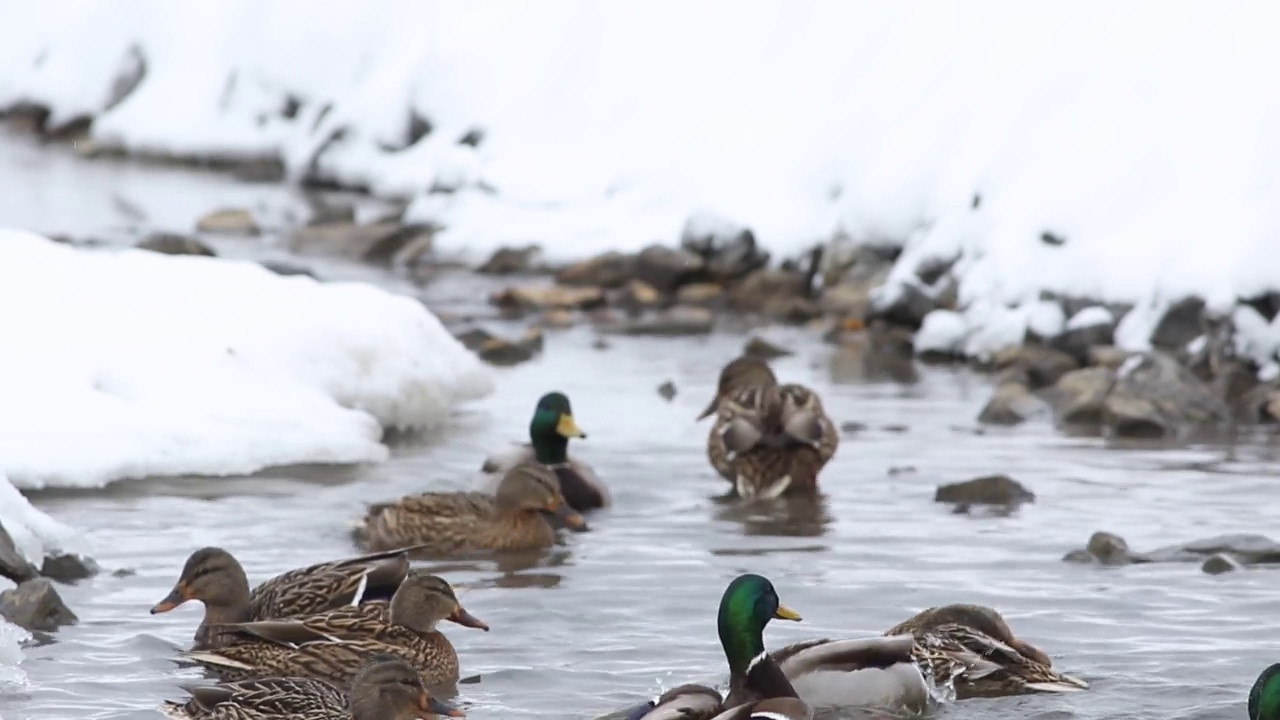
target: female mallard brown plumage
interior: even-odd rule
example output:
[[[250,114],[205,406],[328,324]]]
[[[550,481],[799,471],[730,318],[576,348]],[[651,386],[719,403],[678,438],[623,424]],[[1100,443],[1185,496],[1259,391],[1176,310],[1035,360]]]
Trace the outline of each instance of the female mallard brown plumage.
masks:
[[[435,626],[444,619],[469,627],[488,630],[488,626],[468,613],[459,603],[450,585],[440,577],[414,570],[396,592],[390,602],[377,601],[298,619],[248,622],[226,626],[225,631],[234,635],[233,641],[216,650],[187,652],[184,658],[200,663],[228,681],[265,676],[300,677],[328,681],[344,687],[373,654],[383,653],[405,660],[419,672],[422,682],[430,686],[450,686],[459,679],[458,657],[451,643]]]
[[[570,438],[586,438],[586,434],[579,429],[573,417],[569,399],[563,393],[553,392],[545,395],[539,400],[529,425],[530,443],[516,445],[509,449],[492,455],[486,459],[481,469],[481,487],[487,492],[493,492],[509,468],[523,462],[536,462],[550,469],[557,477],[561,491],[568,505],[579,512],[606,507],[610,504],[609,492],[592,468],[583,461],[568,454],[567,447]]]
[[[251,591],[242,565],[228,551],[215,547],[205,547],[190,555],[173,590],[150,610],[152,614],[167,612],[190,600],[201,600],[205,607],[205,616],[195,634],[195,647],[199,649],[217,647],[224,641],[211,627],[224,624],[293,617],[318,613],[367,601],[390,598],[409,572],[408,548],[398,548],[359,557],[318,564],[289,571],[263,582]]]
[[[188,688],[192,698],[185,703],[167,702],[160,708],[161,713],[172,720],[401,720],[406,718],[461,717],[464,713],[431,697],[415,671],[404,661],[380,655],[354,678],[349,699],[340,689],[324,681],[290,677],[261,678],[217,685]]]
[[[927,609],[886,631],[885,635],[911,635],[915,640],[913,655],[919,664],[941,681],[954,687],[957,698],[995,697],[1043,692],[1071,692],[1088,688],[1087,682],[1054,671],[1050,658],[1041,650],[1016,638],[1002,616],[992,608],[965,604],[956,604]],[[940,665],[959,652],[970,652],[995,665],[986,671],[948,675]]]
[[[537,463],[522,463],[508,469],[494,496],[476,492],[442,492],[411,495],[394,502],[371,506],[355,532],[356,541],[363,549],[370,550],[416,543],[423,551],[439,556],[487,551],[544,549],[555,544],[558,534],[545,516],[553,516],[570,528],[586,530],[586,522],[564,502],[555,474]]]
[[[738,496],[772,498],[788,494],[808,494],[816,491],[818,474],[836,452],[839,441],[837,429],[825,412],[817,393],[799,384],[778,384],[772,370],[761,360],[743,356],[731,362],[722,370],[716,395],[699,420],[714,412],[717,416],[708,438],[708,457],[719,474],[733,484]]]

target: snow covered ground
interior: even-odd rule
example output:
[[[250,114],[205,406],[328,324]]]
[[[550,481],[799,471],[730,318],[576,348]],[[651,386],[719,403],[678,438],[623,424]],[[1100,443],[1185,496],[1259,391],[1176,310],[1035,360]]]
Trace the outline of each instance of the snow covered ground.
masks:
[[[236,0],[196,7],[164,0],[69,0],[55,4],[0,0],[0,106],[27,100],[50,106],[55,124],[89,113],[96,141],[162,154],[281,157],[295,175],[309,169],[381,192],[415,196],[409,217],[448,222],[439,244],[477,257],[498,244],[539,240],[554,259],[675,239],[689,215],[704,211],[746,224],[772,249],[788,253],[839,234],[906,247],[888,292],[926,258],[956,256],[963,316],[939,322],[964,329],[961,345],[976,348],[1024,328],[1042,291],[1135,303],[1140,311],[1122,336],[1141,346],[1143,320],[1188,292],[1228,309],[1236,297],[1280,286],[1280,183],[1280,98],[1270,74],[1280,63],[1280,5],[1260,1],[1213,4],[1189,0],[1028,3],[1017,0],[893,3],[858,0],[797,4],[776,0],[674,0],[433,3],[386,0],[358,4]],[[145,63],[146,75],[136,90],[108,110],[115,80]],[[431,132],[406,148],[413,115],[430,120]],[[485,132],[477,149],[457,142],[473,128]]]
[[[384,428],[430,427],[441,422],[455,403],[486,395],[492,388],[489,372],[419,301],[358,283],[319,283],[305,276],[281,277],[252,263],[127,251],[77,250],[22,231],[0,230],[0,337],[4,338],[4,369],[0,381],[0,468],[19,489],[47,486],[100,486],[120,478],[179,474],[236,475],[283,464],[379,461],[388,453],[380,439]]]

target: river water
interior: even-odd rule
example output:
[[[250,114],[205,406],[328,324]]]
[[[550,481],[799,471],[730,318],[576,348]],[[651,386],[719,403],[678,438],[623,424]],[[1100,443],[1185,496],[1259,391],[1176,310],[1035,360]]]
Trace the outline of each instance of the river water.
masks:
[[[963,370],[922,367],[918,383],[902,384],[867,376],[860,349],[824,345],[802,330],[767,330],[764,335],[797,351],[774,364],[781,377],[814,386],[837,422],[860,422],[864,429],[848,435],[821,479],[826,498],[819,514],[754,513],[716,499],[726,488],[704,460],[705,425],[693,421],[710,396],[719,366],[738,352],[744,337],[725,333],[697,339],[611,338],[609,349],[595,349],[590,329],[552,331],[542,357],[497,373],[497,393],[459,410],[445,430],[397,442],[391,461],[370,467],[280,469],[245,478],[126,481],[97,492],[41,492],[32,498],[46,512],[89,533],[105,572],[61,593],[82,620],[24,654],[28,686],[0,689],[3,718],[154,718],[156,706],[199,676],[171,662],[199,622],[198,603],[153,618],[146,611],[170,589],[189,551],[212,543],[239,556],[254,582],[295,566],[356,554],[347,532],[366,504],[421,490],[466,487],[487,452],[522,437],[537,397],[552,388],[567,392],[588,439],[574,445],[612,487],[616,507],[590,516],[592,527],[527,569],[456,563],[438,568],[492,632],[446,627],[469,678],[456,701],[473,718],[586,718],[605,714],[683,681],[723,681],[726,670],[715,632],[716,604],[727,581],[740,572],[764,573],[805,622],[772,624],[765,635],[769,647],[816,636],[876,634],[921,608],[952,602],[986,603],[1002,610],[1019,636],[1049,652],[1058,668],[1089,680],[1089,692],[964,702],[941,709],[939,717],[988,719],[1243,718],[1247,689],[1262,667],[1279,658],[1278,573],[1259,569],[1211,578],[1192,564],[1157,564],[1108,569],[1067,564],[1059,559],[1099,528],[1120,533],[1139,549],[1227,532],[1277,532],[1277,522],[1264,508],[1278,499],[1276,448],[1263,436],[1224,446],[1113,449],[1099,440],[1062,437],[1046,424],[980,430],[973,421],[990,390],[986,379]],[[0,223],[53,232],[124,234],[139,226],[188,228],[196,215],[221,204],[246,204],[285,219],[303,206],[298,194],[205,174],[83,161],[0,138]],[[935,485],[993,472],[1009,473],[1037,493],[1037,501],[1005,517],[958,515],[932,501]],[[416,291],[442,310],[475,310],[479,280],[450,275]],[[271,255],[270,239],[236,245],[231,254]],[[389,276],[346,267],[398,289],[410,286]],[[669,402],[655,392],[668,379],[679,391]]]

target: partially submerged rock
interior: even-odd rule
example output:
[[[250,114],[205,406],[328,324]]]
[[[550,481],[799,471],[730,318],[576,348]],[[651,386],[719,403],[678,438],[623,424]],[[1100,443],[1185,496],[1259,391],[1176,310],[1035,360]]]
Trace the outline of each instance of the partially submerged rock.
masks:
[[[478,273],[496,275],[525,274],[534,272],[541,255],[541,249],[535,245],[527,245],[522,247],[504,247],[497,250],[477,269]]]
[[[1138,558],[1130,551],[1128,543],[1121,537],[1113,533],[1098,531],[1091,535],[1085,548],[1071,551],[1063,559],[1068,562],[1082,563],[1086,564],[1093,563],[1109,566],[1126,565],[1135,562],[1141,562],[1145,559]]]
[[[433,234],[428,227],[416,225],[406,225],[394,222],[380,222],[362,225],[351,223],[334,222],[320,225],[309,225],[297,229],[289,241],[291,250],[298,253],[337,256],[370,262],[385,263],[396,263],[407,262],[429,251]]]
[[[663,303],[663,295],[650,284],[640,279],[631,279],[618,292],[614,304],[624,309],[634,312],[656,308]]]
[[[1036,496],[1022,484],[1006,475],[999,474],[981,477],[966,481],[938,486],[935,495],[935,502],[953,503],[961,506],[986,505],[1015,506],[1024,503],[1034,502]]]
[[[487,363],[497,366],[510,366],[529,360],[542,351],[544,344],[544,338],[540,329],[530,328],[514,341],[507,340],[480,328],[474,328],[456,335],[457,339]]]
[[[197,232],[251,236],[260,234],[260,229],[253,216],[248,210],[237,208],[223,208],[211,212],[203,216],[197,221],[196,228]]]
[[[100,571],[98,564],[91,558],[79,555],[59,553],[45,557],[40,570],[41,575],[63,583],[72,583],[91,577]]]
[[[675,299],[678,304],[711,307],[722,305],[725,298],[725,288],[719,284],[711,282],[695,282],[680,287],[675,294]]]
[[[873,297],[867,317],[868,320],[882,320],[891,324],[917,329],[921,326],[926,316],[938,307],[935,299],[914,283],[904,282],[894,286],[886,286],[885,291]]]
[[[53,631],[62,626],[77,622],[77,617],[65,604],[48,578],[36,578],[21,583],[15,588],[0,593],[0,614],[9,621],[30,631]]]
[[[1023,382],[1015,380],[1006,382],[998,386],[992,397],[984,407],[977,418],[979,422],[985,424],[1010,426],[1020,424],[1034,417],[1048,414],[1050,408],[1046,402],[1033,394]]]
[[[566,267],[556,274],[556,281],[565,285],[586,286],[598,288],[618,288],[634,276],[635,257],[617,252],[609,252]]]
[[[1266,536],[1242,533],[1216,536],[1181,544],[1167,546],[1143,553],[1132,551],[1124,539],[1112,533],[1095,532],[1084,549],[1068,553],[1064,560],[1076,562],[1094,562],[1105,565],[1124,565],[1132,563],[1165,562],[1201,562],[1207,573],[1217,569],[1223,572],[1252,565],[1280,563],[1280,544]]]
[[[1115,374],[1113,370],[1103,367],[1090,367],[1065,373],[1046,395],[1053,409],[1057,423],[1061,426],[1099,431],[1103,420],[1103,405],[1115,382]]]
[[[594,308],[603,307],[606,303],[604,291],[600,287],[553,285],[528,285],[507,288],[497,293],[491,298],[491,302],[501,308],[524,310],[570,309],[589,310]]]
[[[18,583],[38,577],[40,571],[20,553],[8,532],[0,524],[0,575]]]
[[[675,385],[672,381],[668,380],[658,386],[657,391],[659,395],[667,401],[671,401],[676,395],[678,393]]]
[[[716,218],[697,216],[689,218],[682,232],[681,248],[703,258],[706,274],[711,278],[721,282],[736,280],[766,266],[770,256],[758,247],[753,233],[749,228]]]
[[[690,251],[666,247],[659,245],[653,245],[646,248],[637,255],[634,261],[634,278],[648,284],[660,293],[671,294],[681,285],[700,274],[706,265],[702,257]]]
[[[1061,351],[1037,345],[1018,345],[1004,348],[994,354],[993,361],[996,369],[1013,371],[1022,375],[1029,390],[1035,390],[1054,385],[1064,375],[1079,368],[1080,364],[1071,356]]]
[[[139,241],[135,247],[157,253],[173,255],[186,255],[213,257],[217,254],[210,246],[198,239],[174,233],[162,232],[156,232]]]
[[[1233,557],[1224,553],[1217,553],[1205,560],[1201,566],[1202,572],[1213,575],[1217,575],[1244,569],[1243,565]]]
[[[1159,438],[1178,437],[1194,427],[1225,420],[1228,414],[1224,405],[1203,382],[1169,355],[1156,351],[1130,360],[1118,375],[1116,382],[1103,404],[1103,422],[1114,436],[1128,438]]]

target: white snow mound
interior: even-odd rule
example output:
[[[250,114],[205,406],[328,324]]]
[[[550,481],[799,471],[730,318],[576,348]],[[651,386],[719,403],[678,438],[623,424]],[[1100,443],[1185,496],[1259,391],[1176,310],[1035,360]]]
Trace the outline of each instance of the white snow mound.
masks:
[[[223,475],[250,473],[271,466],[300,463],[346,463],[384,460],[388,451],[380,440],[384,428],[421,428],[440,424],[454,404],[492,392],[490,373],[420,302],[359,283],[320,283],[305,276],[281,277],[255,264],[200,257],[176,257],[141,251],[94,251],[74,249],[22,231],[0,229],[0,337],[4,338],[4,372],[0,377],[0,468],[17,487],[101,486],[120,478],[186,474]]]

